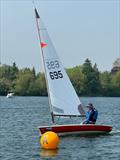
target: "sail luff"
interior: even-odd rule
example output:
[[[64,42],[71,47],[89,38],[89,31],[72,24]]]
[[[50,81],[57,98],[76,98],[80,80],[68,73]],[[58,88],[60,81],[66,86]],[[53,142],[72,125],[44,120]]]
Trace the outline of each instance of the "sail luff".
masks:
[[[52,121],[54,124],[55,120],[54,122],[54,117],[51,105],[51,101],[50,97],[49,88],[47,77],[45,63],[43,51],[42,46],[42,41],[40,31],[38,20],[40,17],[38,13],[36,8],[34,8],[36,21],[37,28],[39,41],[40,43],[41,52],[42,54],[41,55],[44,69],[45,73],[44,71],[46,83],[48,95],[49,105],[51,113]]]

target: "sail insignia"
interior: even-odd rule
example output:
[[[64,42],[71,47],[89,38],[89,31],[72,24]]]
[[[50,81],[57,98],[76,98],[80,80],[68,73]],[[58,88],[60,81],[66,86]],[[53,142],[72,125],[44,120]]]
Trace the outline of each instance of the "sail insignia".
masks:
[[[48,45],[44,42],[41,42],[40,44],[42,49],[43,48],[47,46]]]

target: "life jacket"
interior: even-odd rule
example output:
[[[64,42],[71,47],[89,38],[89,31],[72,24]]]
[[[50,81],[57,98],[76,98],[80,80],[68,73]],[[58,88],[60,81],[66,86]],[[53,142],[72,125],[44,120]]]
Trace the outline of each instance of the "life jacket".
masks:
[[[90,118],[88,119],[91,121],[96,122],[98,116],[98,112],[95,108],[93,109],[92,109]]]
[[[93,118],[95,121],[96,122],[98,115],[98,111],[95,109],[94,108],[94,113]]]

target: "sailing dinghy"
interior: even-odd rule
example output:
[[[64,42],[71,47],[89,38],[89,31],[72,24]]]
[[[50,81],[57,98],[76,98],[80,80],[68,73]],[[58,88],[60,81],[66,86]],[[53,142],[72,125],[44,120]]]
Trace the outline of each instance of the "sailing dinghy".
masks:
[[[40,126],[39,129],[41,134],[45,133],[47,131],[51,131],[55,132],[60,135],[75,134],[81,134],[86,135],[84,134],[104,133],[108,133],[112,130],[111,126],[92,124],[71,124],[57,125],[53,122],[55,122],[55,117],[59,116],[60,117],[81,117],[85,116],[85,113],[82,107],[80,100],[77,95],[62,64],[52,43],[45,27],[41,21],[41,19],[35,7],[34,8],[35,13],[37,28],[41,51],[41,55],[43,63],[45,74],[45,78],[47,86],[50,110],[52,118],[53,125],[47,126]]]

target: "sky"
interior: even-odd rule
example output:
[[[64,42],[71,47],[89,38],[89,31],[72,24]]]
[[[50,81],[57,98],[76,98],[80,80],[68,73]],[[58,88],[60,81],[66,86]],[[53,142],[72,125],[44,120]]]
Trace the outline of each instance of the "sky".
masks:
[[[51,39],[64,66],[64,67],[68,68],[83,64],[86,58],[88,58],[91,60],[92,64],[97,63],[98,69],[101,71],[111,70],[113,62],[118,58],[120,58],[120,0],[34,0],[37,9],[47,29]],[[23,68],[28,67],[32,68],[34,66],[37,72],[43,71],[41,63],[40,49],[38,43],[38,38],[33,7],[32,0],[0,0],[0,60],[2,64],[12,65],[13,62],[15,62],[19,68]]]

